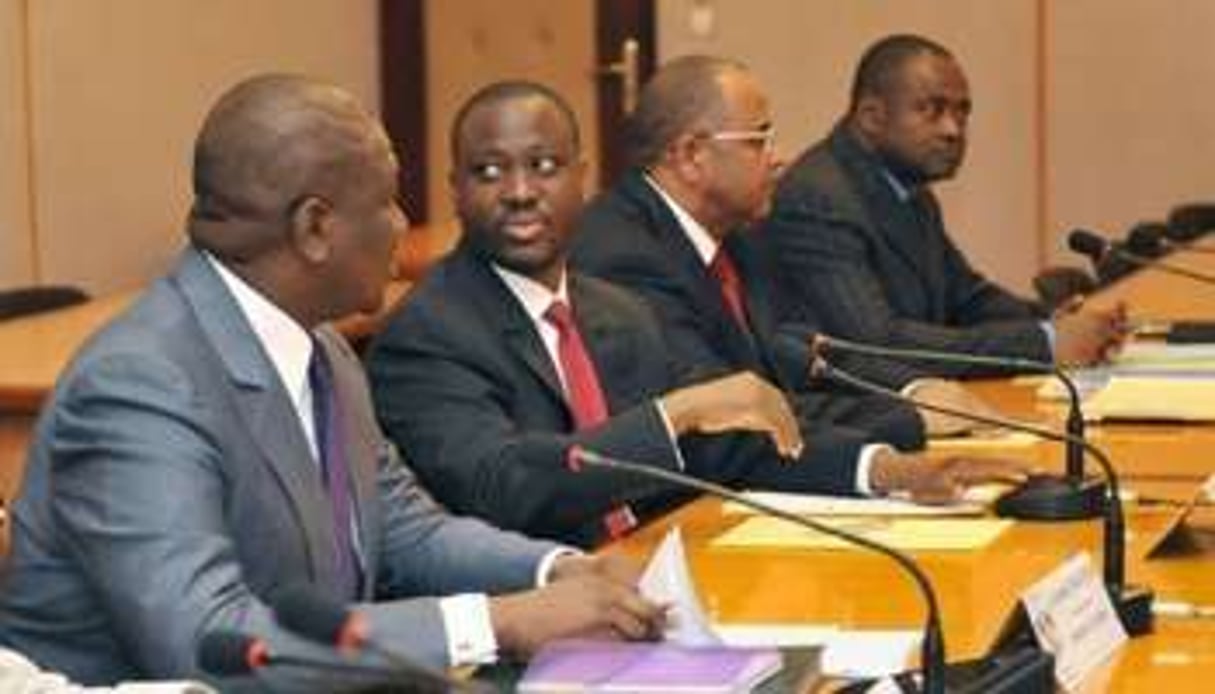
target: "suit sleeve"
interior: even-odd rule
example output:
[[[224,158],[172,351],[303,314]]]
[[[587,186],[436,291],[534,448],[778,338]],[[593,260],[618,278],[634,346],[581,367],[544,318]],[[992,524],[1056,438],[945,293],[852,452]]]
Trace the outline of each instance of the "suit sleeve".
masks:
[[[507,383],[493,372],[488,356],[483,361],[470,346],[455,344],[456,339],[415,322],[390,326],[376,342],[369,362],[377,413],[385,432],[414,465],[437,498],[457,512],[481,516],[498,526],[588,546],[603,539],[602,515],[621,504],[643,502],[662,491],[660,487],[599,470],[571,471],[565,466],[569,448],[580,444],[604,453],[672,468],[678,466],[674,447],[652,399],[616,413],[604,423],[585,432],[565,433],[565,423],[550,422],[548,427],[526,427],[518,421],[514,403],[516,383]]]
[[[829,333],[869,343],[998,356],[1003,354],[1050,360],[1046,336],[1040,326],[1023,310],[1015,317],[1006,316],[1014,299],[976,274],[952,244],[949,251],[950,299],[957,311],[968,320],[982,321],[980,325],[941,325],[898,316],[887,300],[882,279],[876,276],[868,258],[861,223],[837,212],[823,197],[807,193],[800,199],[779,201],[765,230],[774,249],[787,305],[802,304],[813,307],[814,314]],[[915,375],[977,376],[984,372],[973,367],[936,365],[930,370],[909,369],[903,372],[902,379]]]

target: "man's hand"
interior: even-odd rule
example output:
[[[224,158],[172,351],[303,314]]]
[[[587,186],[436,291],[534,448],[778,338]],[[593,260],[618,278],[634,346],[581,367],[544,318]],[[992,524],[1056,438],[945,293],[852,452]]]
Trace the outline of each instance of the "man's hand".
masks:
[[[871,488],[882,493],[907,492],[915,502],[930,504],[943,504],[959,500],[967,487],[984,484],[997,483],[1017,484],[1025,481],[1031,471],[1030,467],[1020,462],[1003,459],[956,456],[938,458],[884,451],[877,454],[870,471]]]
[[[908,396],[916,400],[931,404],[941,405],[949,408],[979,415],[998,416],[994,409],[986,402],[956,381],[936,378],[924,378],[915,380],[906,391]],[[944,437],[960,435],[984,428],[984,425],[965,419],[920,408],[919,412],[924,423],[926,435],[930,437]]]
[[[540,589],[492,598],[490,602],[491,619],[500,650],[507,656],[527,659],[549,641],[562,638],[581,637],[629,640],[658,639],[665,628],[665,608],[642,598],[636,587],[639,570],[625,559],[612,557],[566,556],[557,560],[550,575],[551,583]]]
[[[677,435],[690,432],[715,433],[738,430],[762,432],[770,436],[781,455],[787,459],[796,460],[804,447],[798,422],[787,399],[780,390],[751,372],[739,372],[734,374],[672,391],[661,398],[661,403]]]
[[[1052,321],[1055,331],[1055,362],[1062,366],[1086,366],[1108,360],[1120,350],[1128,335],[1126,305],[1120,302],[1110,308],[1096,308],[1084,305],[1078,300],[1065,305],[1054,314]]]

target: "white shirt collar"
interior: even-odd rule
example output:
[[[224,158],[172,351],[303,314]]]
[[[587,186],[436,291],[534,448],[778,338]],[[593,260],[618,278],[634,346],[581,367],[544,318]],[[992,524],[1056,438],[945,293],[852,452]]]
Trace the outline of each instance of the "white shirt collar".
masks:
[[[646,173],[645,180],[666,204],[678,222],[681,228],[703,262],[707,267],[713,260],[720,244],[700,223],[677,202],[650,176]]]
[[[312,338],[308,332],[272,302],[226,267],[210,253],[204,251],[203,255],[216,271],[249,322],[297,409],[310,402],[310,390],[307,374],[313,348]]]
[[[533,322],[541,325],[544,320],[544,315],[555,299],[569,305],[567,282],[567,273],[563,271],[555,293],[542,283],[518,273],[505,268],[495,263],[491,263],[491,267],[500,277],[514,296],[518,299]]]

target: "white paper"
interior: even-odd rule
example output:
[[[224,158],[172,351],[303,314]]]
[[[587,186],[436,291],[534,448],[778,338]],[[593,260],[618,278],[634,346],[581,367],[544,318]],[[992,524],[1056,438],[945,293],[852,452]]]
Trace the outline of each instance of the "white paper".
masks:
[[[1088,675],[1122,646],[1127,637],[1101,580],[1093,570],[1089,554],[1081,553],[1068,560],[1026,590],[1021,599],[1026,608],[1032,628],[1044,649],[1055,655],[1055,678],[1066,691],[1076,691]]]
[[[824,675],[852,678],[877,678],[901,672],[908,669],[913,652],[921,642],[922,632],[918,630],[858,630],[838,632],[827,645],[822,658],[822,670]]]
[[[737,647],[772,647],[787,648],[817,646],[827,645],[840,631],[833,625],[794,625],[774,623],[715,623],[712,628],[725,645]]]
[[[681,645],[692,646],[714,645],[722,643],[711,627],[694,584],[691,578],[681,533],[677,526],[668,532],[648,563],[639,583],[639,590],[645,597],[656,603],[670,605],[665,638]]]
[[[946,505],[924,505],[905,500],[886,498],[861,498],[788,493],[747,491],[743,496],[792,514],[815,516],[929,516],[982,515],[985,511],[984,504],[965,501]],[[725,514],[763,514],[742,504],[733,501],[724,503],[723,510]]]

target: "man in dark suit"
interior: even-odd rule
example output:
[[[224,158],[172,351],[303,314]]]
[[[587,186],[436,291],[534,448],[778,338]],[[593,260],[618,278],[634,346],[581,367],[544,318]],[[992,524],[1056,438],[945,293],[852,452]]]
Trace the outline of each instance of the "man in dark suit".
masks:
[[[974,270],[947,234],[930,183],[952,177],[963,160],[971,102],[965,75],[951,54],[938,44],[919,36],[895,35],[878,41],[864,55],[855,74],[850,111],[827,139],[806,151],[782,176],[763,238],[779,263],[779,287],[788,320],[797,323],[811,316],[827,333],[868,343],[984,355],[1028,358],[1084,366],[1101,360],[1123,339],[1124,310],[1099,310],[1070,306],[1052,316],[1039,315],[1034,306],[993,283]],[[922,364],[917,372],[945,375],[978,375],[992,370],[948,364]]]
[[[305,581],[337,601],[350,602],[379,642],[402,655],[433,666],[485,662],[500,653],[526,655],[551,638],[587,634],[643,638],[660,632],[663,612],[634,591],[636,572],[619,563],[563,553],[563,548],[448,514],[432,501],[378,432],[360,362],[326,321],[379,306],[395,238],[407,224],[396,201],[396,162],[384,131],[342,90],[301,77],[267,76],[245,81],[224,95],[209,114],[195,145],[194,202],[188,224],[189,245],[172,271],[90,341],[63,374],[38,423],[21,494],[12,508],[12,547],[0,592],[0,641],[85,684],[104,684],[127,678],[196,676],[198,642],[214,630],[238,630],[264,638],[276,655],[347,662],[329,649],[311,648],[277,624],[268,605],[285,585]],[[333,690],[337,683],[307,677],[306,669],[271,666],[254,681],[222,683],[221,689]]]
[[[906,491],[926,498],[950,498],[969,480],[1009,474],[986,460],[931,460],[900,453],[879,442],[894,440],[914,448],[921,443],[922,424],[913,411],[878,399],[806,392],[798,386],[808,378],[806,349],[784,350],[774,337],[774,316],[763,260],[747,233],[739,231],[765,213],[777,165],[772,148],[773,135],[767,101],[754,76],[741,63],[692,55],[664,65],[644,89],[631,122],[631,153],[639,166],[589,204],[582,217],[572,247],[571,266],[637,291],[659,316],[673,355],[680,363],[708,374],[747,369],[779,384],[794,399],[811,456],[807,466],[829,474],[807,485],[839,493]],[[814,452],[815,441],[836,436],[841,422],[853,422],[864,435],[847,446]]]
[[[367,361],[378,415],[386,433],[407,450],[427,487],[451,509],[488,518],[499,525],[589,546],[620,533],[677,498],[671,491],[612,474],[567,471],[565,457],[573,445],[674,469],[734,484],[757,465],[785,469],[802,444],[797,424],[782,394],[752,374],[739,373],[681,388],[658,327],[648,308],[631,294],[596,279],[566,271],[565,248],[582,200],[583,164],[575,120],[564,100],[540,84],[502,81],[478,91],[460,110],[452,127],[452,189],[464,236],[455,251],[431,270],[371,346]],[[689,440],[727,429],[752,429],[767,441],[764,463],[707,453],[712,442]],[[563,325],[555,310],[569,313],[572,325]],[[571,339],[581,346],[571,353]]]

